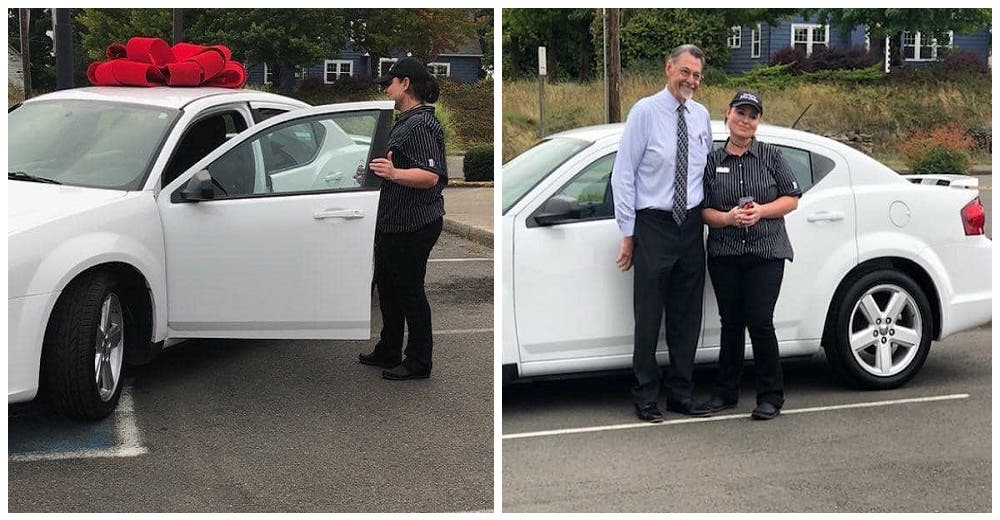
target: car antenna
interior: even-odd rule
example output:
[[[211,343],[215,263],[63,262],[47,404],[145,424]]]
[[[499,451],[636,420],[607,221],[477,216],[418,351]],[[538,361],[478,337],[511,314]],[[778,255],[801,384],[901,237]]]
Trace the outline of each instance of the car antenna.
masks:
[[[802,118],[812,105],[813,104],[809,104],[800,114],[793,123],[790,128],[794,129],[797,124],[801,118]]]

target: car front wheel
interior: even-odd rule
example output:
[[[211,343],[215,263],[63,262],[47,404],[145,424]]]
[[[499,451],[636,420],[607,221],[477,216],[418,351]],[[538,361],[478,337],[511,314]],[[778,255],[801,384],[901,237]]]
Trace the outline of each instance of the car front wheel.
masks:
[[[870,389],[887,389],[899,387],[915,376],[925,362],[929,350],[933,328],[930,306],[922,289],[906,273],[890,270],[881,270],[865,274],[853,281],[840,299],[836,302],[833,341],[824,345],[828,359],[836,372],[854,386]]]
[[[65,289],[53,312],[46,335],[44,368],[46,389],[50,402],[57,412],[74,418],[94,420],[108,416],[116,407],[122,391],[123,362],[126,340],[126,328],[130,322],[130,310],[125,303],[116,280],[110,273],[97,272],[78,279]]]

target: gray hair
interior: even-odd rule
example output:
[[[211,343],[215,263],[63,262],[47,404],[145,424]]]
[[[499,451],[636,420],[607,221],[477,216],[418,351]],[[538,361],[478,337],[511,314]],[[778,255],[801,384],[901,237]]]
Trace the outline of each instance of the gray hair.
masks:
[[[703,51],[695,45],[691,44],[682,44],[673,49],[669,57],[670,63],[676,63],[681,54],[688,53],[699,60],[704,68],[705,65],[705,60]]]

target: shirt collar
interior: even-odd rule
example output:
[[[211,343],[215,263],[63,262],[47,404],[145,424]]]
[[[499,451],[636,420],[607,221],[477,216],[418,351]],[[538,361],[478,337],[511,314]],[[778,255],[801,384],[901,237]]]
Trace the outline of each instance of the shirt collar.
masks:
[[[404,121],[409,118],[418,113],[426,113],[428,112],[433,115],[434,113],[434,107],[430,105],[417,105],[417,106],[406,111],[398,113],[396,117],[396,122],[398,123]]]
[[[760,157],[760,144],[756,137],[753,137],[749,146],[746,153],[748,153],[757,157]],[[724,145],[728,143],[729,139],[728,137],[726,141],[721,149],[726,156],[732,155],[728,151]]]
[[[669,88],[665,87],[660,94],[663,97],[665,105],[670,112],[676,112],[678,108],[681,104],[676,98],[669,90]],[[690,109],[685,102],[684,106],[686,112],[690,112]]]

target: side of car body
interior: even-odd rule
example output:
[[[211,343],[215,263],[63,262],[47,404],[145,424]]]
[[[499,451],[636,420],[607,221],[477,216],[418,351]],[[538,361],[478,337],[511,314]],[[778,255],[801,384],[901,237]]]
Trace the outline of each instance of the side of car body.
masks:
[[[885,357],[860,332],[879,334],[875,317],[846,324],[855,339],[854,354],[835,367],[858,386],[885,387],[901,385],[919,370],[931,338],[938,339],[990,320],[990,276],[991,242],[984,236],[965,236],[960,211],[977,197],[974,190],[915,185],[874,160],[838,142],[803,132],[762,125],[757,138],[780,147],[805,192],[796,211],[786,217],[786,225],[795,253],[794,262],[787,264],[774,319],[782,357],[809,356],[826,346],[842,344],[843,322],[866,316],[847,296],[866,273],[902,273],[917,289],[904,282],[865,280],[873,291],[856,296],[859,300],[871,297],[884,312],[891,300],[907,319],[886,341],[917,343]],[[622,126],[607,125],[561,133],[550,140],[577,140],[579,149],[514,201],[505,201],[503,224],[503,361],[507,379],[628,368],[632,363],[632,274],[619,272],[614,263],[621,236],[613,216],[609,179]],[[696,361],[711,362],[718,358],[720,325],[712,282],[706,277],[702,331]],[[715,121],[712,128],[717,147],[728,136],[723,124]],[[662,330],[656,357],[664,365],[668,360]]]

